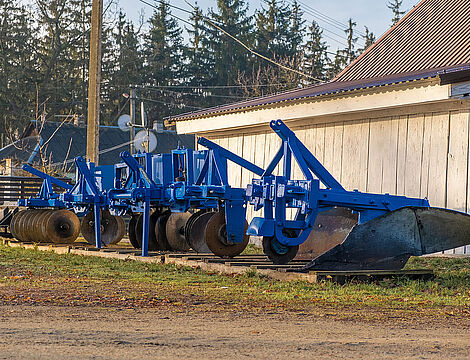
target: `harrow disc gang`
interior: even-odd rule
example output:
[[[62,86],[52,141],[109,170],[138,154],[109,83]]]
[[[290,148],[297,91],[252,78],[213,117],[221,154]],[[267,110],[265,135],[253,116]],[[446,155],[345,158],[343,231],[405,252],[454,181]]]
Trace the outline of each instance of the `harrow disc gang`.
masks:
[[[31,209],[19,212],[13,217],[10,228],[14,237],[21,241],[42,243],[47,242],[51,242],[59,244],[68,243],[75,241],[79,234],[80,228],[80,222],[76,214],[68,210],[63,209],[59,210],[41,209]]]
[[[231,243],[227,238],[225,216],[224,212],[217,212],[208,221],[205,228],[205,240],[208,247],[216,256],[231,258],[241,254],[248,244],[249,236],[245,234],[249,224],[245,220],[245,227],[244,231],[243,242],[239,243]]]
[[[187,251],[191,248],[185,237],[185,227],[192,213],[186,212],[184,213],[171,213],[166,222],[165,230],[166,236],[168,243],[173,250],[180,251]]]
[[[106,210],[101,212],[100,220],[101,224],[101,240],[103,245],[109,245],[118,243],[122,239],[125,234],[125,229],[126,229],[124,220],[120,217],[112,215]],[[93,245],[96,244],[95,232],[94,225],[94,212],[90,211],[82,218],[81,225],[81,231],[83,236],[88,243]]]

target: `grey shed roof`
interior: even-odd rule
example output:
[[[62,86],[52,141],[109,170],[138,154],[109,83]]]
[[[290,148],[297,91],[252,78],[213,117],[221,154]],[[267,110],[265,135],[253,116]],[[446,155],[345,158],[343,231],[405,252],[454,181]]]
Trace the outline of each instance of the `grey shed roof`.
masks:
[[[65,161],[71,163],[75,157],[86,155],[86,127],[81,127],[70,124],[62,124],[55,122],[46,122],[41,132],[41,136],[44,141],[50,140],[45,146],[45,158],[53,164],[61,164]],[[117,163],[121,161],[119,154],[123,151],[129,151],[129,132],[123,132],[118,127],[112,126],[101,126],[99,146],[100,152],[100,165],[109,165]],[[22,162],[26,162],[34,151],[38,141],[34,121],[25,131],[21,139],[14,144],[9,145],[0,150],[0,160],[7,158],[12,158]],[[177,147],[178,143],[188,148],[194,148],[195,143],[193,135],[178,135],[173,132],[166,131],[161,133],[155,133],[157,140],[157,146],[153,153],[166,153]],[[34,163],[40,163],[40,155],[35,155]]]

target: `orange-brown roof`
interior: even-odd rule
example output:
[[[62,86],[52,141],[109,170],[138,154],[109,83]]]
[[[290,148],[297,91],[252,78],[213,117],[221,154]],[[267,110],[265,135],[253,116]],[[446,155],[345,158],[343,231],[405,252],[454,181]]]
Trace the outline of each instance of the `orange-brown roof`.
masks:
[[[417,5],[393,27],[374,44],[337,76],[333,81],[339,82],[373,78],[429,69],[461,65],[470,63],[470,0],[423,0]]]

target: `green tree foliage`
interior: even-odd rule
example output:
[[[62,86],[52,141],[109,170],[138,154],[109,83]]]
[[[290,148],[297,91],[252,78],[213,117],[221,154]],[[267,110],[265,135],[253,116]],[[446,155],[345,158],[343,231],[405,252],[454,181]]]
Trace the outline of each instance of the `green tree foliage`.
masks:
[[[332,78],[375,41],[375,35],[365,28],[365,48],[356,49],[355,22],[350,18],[345,34],[347,46],[331,56],[320,25],[313,20],[307,28],[301,5],[297,0],[263,0],[261,8],[251,16],[246,0],[217,0],[215,8],[208,10],[194,8],[183,33],[183,24],[173,16],[170,0],[153,0],[154,11],[148,23],[135,26],[117,7],[107,7],[104,15],[101,108],[101,123],[114,125],[118,116],[129,111],[127,99],[121,95],[129,92],[129,86],[136,85],[139,99],[145,102],[149,123],[180,113],[308,85]],[[32,0],[26,8],[21,0],[0,0],[0,134],[8,139],[18,137],[29,121],[41,115],[53,120],[58,120],[69,114],[76,114],[86,120],[87,106],[91,8],[91,0]],[[262,59],[238,43],[228,33],[258,53],[271,59],[277,64]],[[388,4],[401,16],[401,0]],[[310,79],[281,67],[283,66],[303,72],[315,79]]]
[[[32,19],[32,14],[17,1],[7,0],[0,0],[0,132],[2,136],[2,143],[19,135],[35,112],[36,85],[35,85],[38,74],[36,46],[36,33]]]
[[[209,85],[232,85],[236,83],[239,74],[245,71],[252,60],[252,55],[248,53],[241,45],[234,43],[233,39],[222,33],[206,22],[205,38],[204,42],[208,51],[207,64],[211,70],[212,76]],[[235,34],[238,39],[250,47],[254,44],[252,17],[248,15],[248,7],[244,0],[218,0],[216,10],[210,10],[208,15],[215,24],[230,34]],[[236,95],[237,91],[229,91],[229,95]]]
[[[313,21],[309,27],[307,40],[303,50],[303,62],[302,71],[318,79],[325,80],[327,79],[327,69],[328,59],[326,51],[328,47],[322,36],[323,31],[315,21]]]
[[[150,28],[145,37],[144,50],[145,63],[144,72],[144,83],[150,86],[171,86],[180,85],[183,74],[183,44],[182,31],[176,19],[171,16],[171,11],[167,2],[163,0],[158,0],[158,6],[149,22]],[[172,113],[182,106],[178,104],[178,98],[171,93],[161,90],[159,93],[159,98],[158,103],[149,104],[151,117],[157,120],[161,120]],[[152,92],[143,92],[147,96],[151,97]]]
[[[376,38],[373,32],[372,33],[366,25],[365,28],[365,32],[363,36],[362,37],[364,41],[364,47],[357,50],[357,54],[359,55],[361,54],[373,44],[376,42]]]
[[[402,11],[401,8],[403,1],[404,0],[393,0],[388,3],[387,7],[392,10],[393,14],[392,25],[395,25],[401,18],[405,13],[405,11]]]

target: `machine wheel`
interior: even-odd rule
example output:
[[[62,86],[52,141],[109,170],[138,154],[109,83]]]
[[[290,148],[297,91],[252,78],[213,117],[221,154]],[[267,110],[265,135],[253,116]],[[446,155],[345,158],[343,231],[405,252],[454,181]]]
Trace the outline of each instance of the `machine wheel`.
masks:
[[[136,225],[138,216],[132,215],[128,225],[128,236],[132,246],[136,249],[140,249],[140,246],[137,240],[136,231]]]
[[[274,237],[263,237],[263,250],[266,256],[276,265],[283,265],[288,263],[296,257],[299,247],[300,246],[287,246],[282,244]],[[290,230],[283,230],[284,234],[289,237],[294,237],[296,236],[294,232]]]
[[[125,233],[125,223],[122,218],[115,216],[111,215],[109,211],[105,210],[101,212],[100,221],[101,219],[101,238],[102,244],[106,246],[112,244],[116,244],[121,240]],[[82,218],[81,225],[81,231],[83,236],[88,243],[93,245],[96,244],[95,232],[94,227],[94,213],[95,212],[91,211]]]
[[[216,212],[209,220],[205,228],[205,240],[208,247],[215,255],[225,258],[231,258],[240,254],[247,246],[249,239],[248,235],[244,234],[243,241],[242,243],[232,243],[227,240],[225,213],[223,212]],[[248,224],[245,220],[245,233],[248,226]]]
[[[187,223],[189,218],[191,217],[191,213],[187,212],[185,213],[171,213],[166,222],[165,230],[166,238],[170,247],[174,250],[179,251],[187,251],[191,248],[185,237],[185,227]]]
[[[56,244],[66,244],[73,243],[77,238],[80,232],[80,221],[77,216],[74,212],[67,210],[63,209],[61,210],[57,210],[51,211],[50,215],[44,218],[45,225],[43,228],[45,231],[45,241],[51,241]]]
[[[149,221],[149,228],[148,251],[157,251],[162,250],[159,245],[157,241],[156,235],[154,230],[156,225],[157,221],[161,214],[161,211],[156,210],[150,214]],[[142,247],[143,222],[143,216],[141,213],[136,219],[135,231],[136,241],[140,250]]]
[[[171,251],[172,249],[169,244],[166,235],[166,224],[168,219],[171,214],[170,212],[166,212],[162,214],[158,217],[158,218],[155,225],[155,231],[156,241],[158,245],[159,248],[164,251]]]
[[[206,243],[205,236],[205,229],[208,222],[215,212],[209,212],[205,210],[200,210],[191,216],[188,221],[185,228],[185,237],[192,249],[199,253],[212,253]]]

